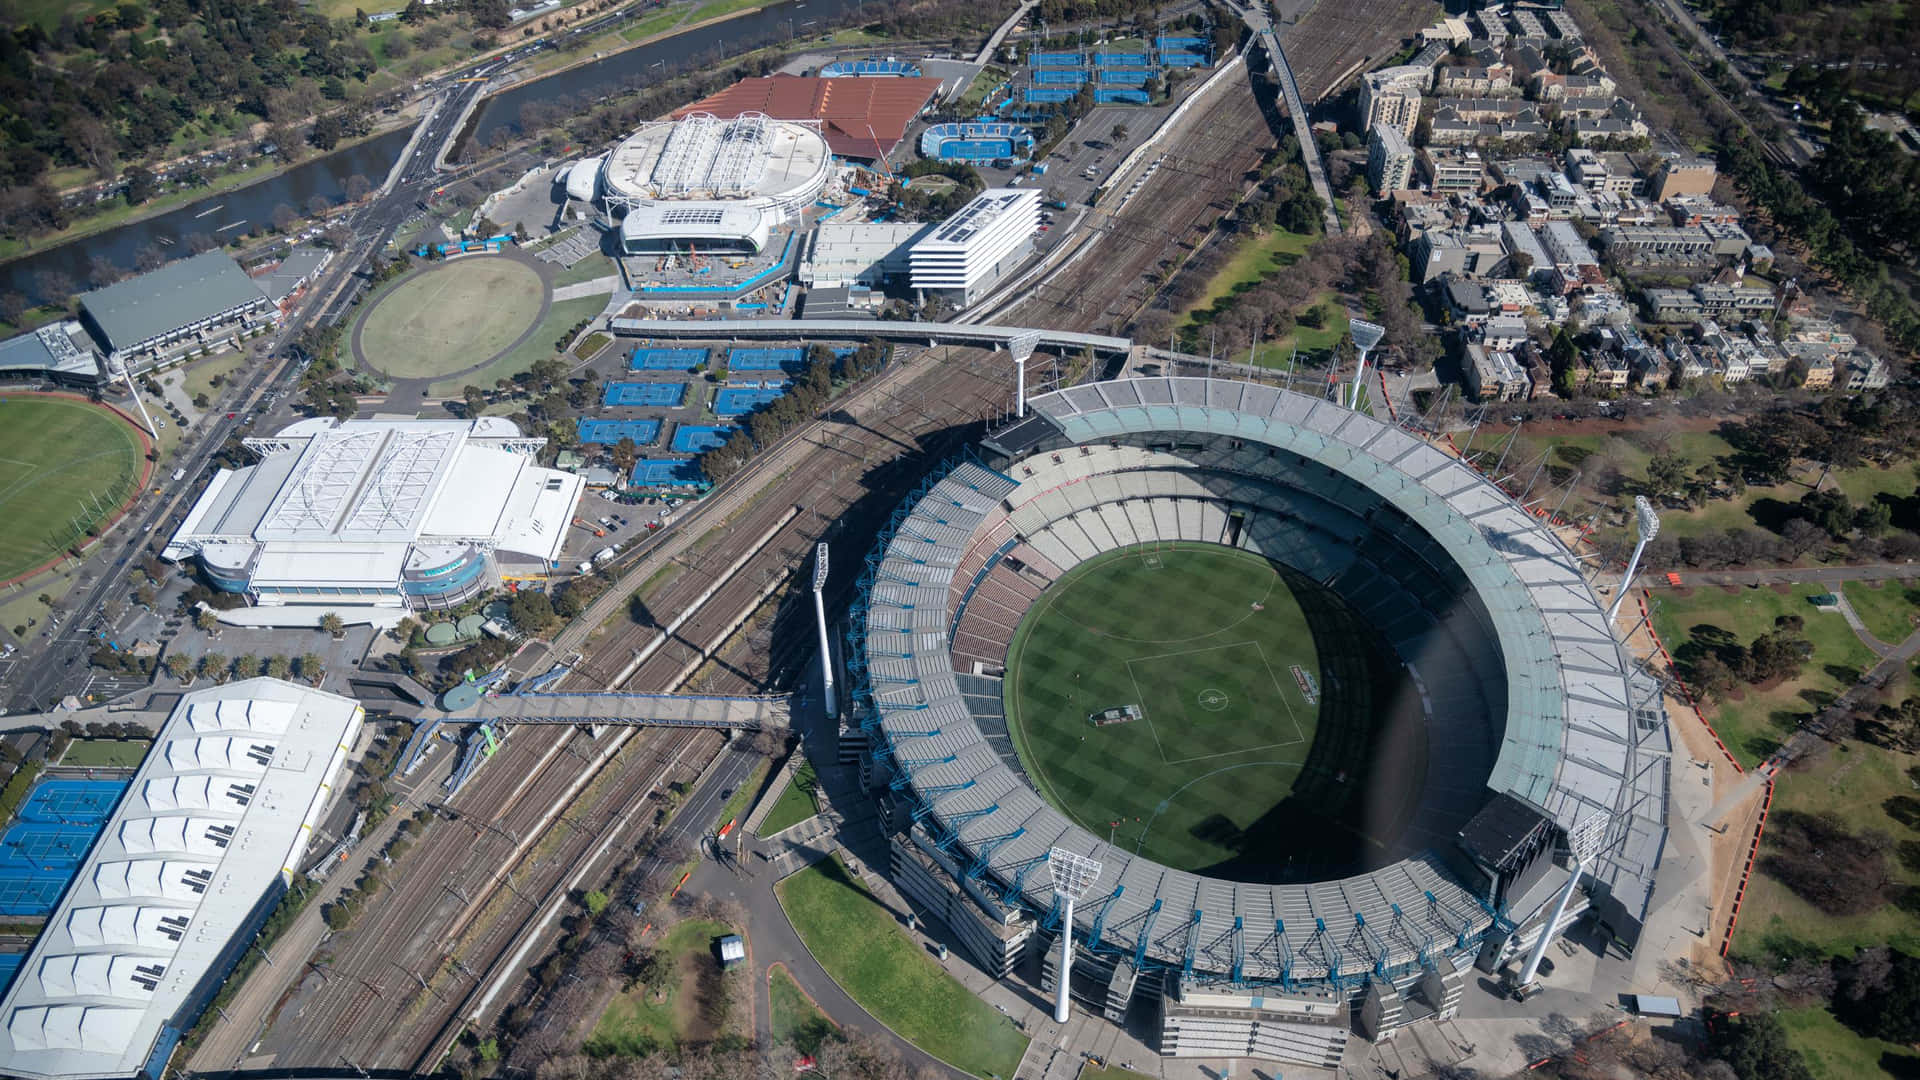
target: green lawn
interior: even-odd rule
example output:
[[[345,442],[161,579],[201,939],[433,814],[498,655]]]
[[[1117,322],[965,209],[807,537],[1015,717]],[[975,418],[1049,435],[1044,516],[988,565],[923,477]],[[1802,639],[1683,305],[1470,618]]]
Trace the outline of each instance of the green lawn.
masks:
[[[152,744],[147,740],[79,739],[70,743],[59,764],[70,766],[101,768],[130,768],[138,766]]]
[[[919,942],[905,934],[896,917],[849,876],[837,858],[827,858],[781,881],[776,889],[789,919],[810,952],[849,995],[887,1026],[928,1053],[976,1076],[1012,1080],[1030,1041],[1011,1022],[950,976]]]
[[[393,378],[424,378],[448,374],[485,361],[511,346],[534,322],[548,293],[537,271],[515,258],[475,254],[429,267],[404,280],[370,308],[357,331],[360,350],[371,367]]]
[[[607,306],[606,297],[588,297],[581,299],[555,302],[550,306],[548,314],[528,340],[482,370],[463,376],[434,383],[430,389],[432,395],[444,397],[457,396],[465,385],[492,386],[498,379],[505,378],[526,370],[539,360],[555,355],[554,344],[561,336],[582,320],[597,314]]]
[[[793,777],[761,825],[760,836],[772,836],[818,814],[818,805],[813,793],[818,780],[809,761],[803,760],[796,769]]]
[[[751,774],[731,794],[715,817],[713,827],[716,831],[731,821],[737,822],[746,812],[763,781],[769,764],[763,760],[756,764]]]
[[[10,578],[42,564],[84,536],[85,525],[110,519],[135,492],[143,465],[143,446],[131,425],[113,413],[77,400],[51,397],[0,395],[0,579]]]
[[[1305,698],[1296,681],[1302,671],[1318,686],[1322,669],[1306,615],[1273,564],[1257,555],[1217,545],[1195,545],[1179,549],[1121,551],[1081,563],[1050,588],[1022,621],[1008,654],[1009,675],[1004,685],[1010,728],[1021,759],[1043,795],[1085,827],[1165,864],[1192,871],[1253,853],[1256,825],[1289,794],[1306,761],[1319,721],[1319,706]],[[1090,714],[1130,704],[1143,710],[1142,718],[1098,727],[1089,722]]]
[[[1907,814],[1915,795],[1913,776],[1920,757],[1894,753],[1852,740],[1832,749],[1806,769],[1787,770],[1777,781],[1773,810],[1836,815],[1855,833],[1876,830],[1894,839],[1895,849],[1886,862],[1895,889],[1920,887],[1920,861],[1907,854],[1920,839],[1920,832],[1902,823],[1891,811]],[[1752,879],[1733,944],[1735,955],[1771,966],[1782,956],[1809,949],[1832,955],[1850,955],[1858,947],[1884,943],[1911,953],[1920,953],[1920,910],[1908,911],[1893,901],[1865,914],[1841,917],[1825,914],[1780,884],[1762,869]]]
[[[988,65],[979,72],[956,104],[956,111],[963,116],[967,116],[982,106],[988,94],[1005,83],[1009,77],[1008,71],[993,65]]]
[[[184,377],[183,389],[190,400],[204,393],[210,401],[218,401],[221,392],[228,387],[230,378],[245,363],[249,354],[243,350],[233,350],[199,361],[189,366]],[[216,375],[221,381],[219,388],[212,385]]]
[[[713,940],[733,932],[732,928],[717,922],[690,920],[675,925],[654,947],[655,952],[669,958],[677,974],[690,976],[673,978],[661,999],[655,1000],[642,986],[615,996],[596,1024],[583,1049],[592,1056],[643,1056],[654,1051],[676,1047],[689,1033],[698,1008],[688,993],[692,965],[717,965]]]
[[[1848,581],[1843,584],[1844,594],[1869,631],[1882,642],[1889,645],[1897,645],[1914,632],[1912,617],[1920,608],[1920,583],[1898,580],[1879,582]]]
[[[1804,634],[1815,648],[1800,677],[1767,689],[1741,687],[1738,699],[1703,706],[1703,711],[1738,761],[1750,768],[1771,753],[1788,733],[1877,662],[1837,612],[1816,611],[1809,598],[1826,591],[1824,586],[1794,585],[1784,594],[1769,588],[1699,588],[1686,595],[1670,590],[1654,591],[1654,625],[1664,644],[1684,669],[1689,658],[1714,641],[1716,629],[1728,633],[1742,647],[1773,628],[1777,616],[1797,613],[1805,620]]]
[[[1204,313],[1219,300],[1249,288],[1265,277],[1294,262],[1303,256],[1315,237],[1276,228],[1266,234],[1243,241],[1236,249],[1233,255],[1208,284],[1207,288],[1189,311],[1182,314],[1192,322],[1196,313]]]
[[[1336,293],[1324,290],[1308,309],[1318,308],[1322,322],[1321,327],[1310,327],[1301,323],[1289,334],[1275,341],[1262,344],[1256,351],[1254,363],[1271,368],[1284,368],[1288,366],[1295,351],[1310,354],[1331,351],[1349,332],[1350,317]]]
[[[838,1037],[838,1030],[807,996],[783,966],[778,966],[769,971],[768,982],[771,1033],[776,1046],[791,1044],[800,1054],[812,1054],[830,1037]]]
[[[1814,1006],[1776,1011],[1776,1015],[1787,1031],[1790,1044],[1801,1051],[1815,1080],[1892,1080],[1896,1075],[1910,1077],[1920,1068],[1920,1057],[1911,1048],[1863,1036],[1846,1027],[1824,1008]],[[1890,1062],[1899,1064],[1898,1073],[1885,1067]]]
[[[637,42],[667,30],[680,23],[687,13],[684,9],[677,8],[660,12],[648,17],[621,31],[620,36],[628,42]]]
[[[710,0],[695,9],[688,20],[689,26],[710,19],[745,11],[757,9],[768,5],[769,0]]]
[[[555,270],[552,284],[556,287],[583,283],[610,276],[618,276],[619,271],[612,259],[604,255],[594,254],[583,259],[570,268]]]

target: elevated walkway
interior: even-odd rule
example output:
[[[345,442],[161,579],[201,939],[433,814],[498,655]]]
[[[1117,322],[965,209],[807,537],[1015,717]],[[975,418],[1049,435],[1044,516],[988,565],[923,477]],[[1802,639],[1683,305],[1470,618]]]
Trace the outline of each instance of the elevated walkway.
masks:
[[[739,339],[862,341],[871,338],[901,342],[957,345],[1006,349],[1021,335],[1037,334],[1036,348],[1073,352],[1088,348],[1097,355],[1125,355],[1132,346],[1132,339],[1067,331],[947,322],[902,322],[879,320],[775,320],[771,319],[667,320],[615,318],[609,321],[609,328],[617,335],[700,340]]]
[[[449,712],[439,719],[451,723],[576,724],[683,727],[744,730],[783,729],[789,724],[790,702],[789,695],[686,695],[582,691],[515,694],[483,698],[471,706]]]

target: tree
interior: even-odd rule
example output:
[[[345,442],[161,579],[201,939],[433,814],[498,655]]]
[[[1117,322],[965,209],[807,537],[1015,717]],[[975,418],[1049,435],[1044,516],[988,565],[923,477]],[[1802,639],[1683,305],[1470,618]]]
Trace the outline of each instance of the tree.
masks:
[[[220,654],[211,652],[201,655],[197,665],[197,671],[199,675],[210,678],[217,682],[225,683],[229,676],[229,663],[226,657]]]
[[[1910,1044],[1920,1040],[1920,958],[1890,949],[1884,945],[1860,950],[1853,959],[1836,964],[1839,990],[1833,1001],[1834,1012],[1844,1022],[1864,1034],[1898,1044]]]
[[[271,221],[275,230],[282,233],[290,231],[299,219],[298,213],[289,205],[282,203],[276,206],[271,215]]]
[[[1117,143],[1124,140],[1128,134],[1128,128],[1126,124],[1122,123],[1116,123],[1110,130],[1110,135],[1113,141]]]
[[[586,893],[583,898],[584,903],[590,914],[597,916],[606,909],[610,901],[608,894],[601,890],[593,890]]]
[[[0,294],[0,320],[18,328],[29,306],[25,296],[17,292],[8,291]]]
[[[1714,1056],[1727,1063],[1741,1080],[1813,1080],[1802,1055],[1789,1044],[1786,1030],[1771,1012],[1745,1012],[1738,1016],[1719,1016],[1709,1028],[1709,1046]]]
[[[292,672],[292,665],[290,659],[284,655],[274,655],[266,661],[265,673],[269,676],[276,679],[285,680],[290,679]]]
[[[508,615],[516,627],[529,634],[539,636],[553,629],[560,622],[549,599],[544,593],[528,589],[523,589],[516,592],[509,604]]]
[[[345,186],[345,193],[348,199],[355,202],[363,200],[373,189],[369,180],[363,175],[356,173],[349,177]],[[389,41],[389,51],[391,48],[391,41]]]
[[[243,654],[234,660],[233,665],[234,677],[242,680],[256,677],[261,673],[262,663],[258,657],[251,654]]]
[[[132,165],[124,173],[126,202],[135,206],[148,202],[159,191],[155,175],[148,169],[139,165]]]
[[[1653,494],[1665,494],[1681,490],[1685,485],[1687,477],[1685,459],[1671,452],[1652,455],[1647,465],[1648,487]]]
[[[470,384],[463,386],[462,395],[468,418],[478,417],[486,405],[486,395],[484,390],[477,386]]]
[[[343,620],[336,613],[329,611],[320,616],[319,627],[335,639],[341,638],[344,634],[345,625]]]
[[[624,437],[612,447],[609,453],[616,469],[623,477],[631,473],[639,458],[639,448],[631,437]]]
[[[297,669],[299,676],[303,679],[318,685],[325,673],[325,668],[321,657],[317,654],[309,652],[301,655],[297,663]]]
[[[184,653],[175,652],[168,654],[163,663],[163,667],[171,677],[178,681],[185,682],[191,677],[194,663],[191,657]]]
[[[213,611],[204,608],[197,611],[193,618],[195,627],[202,632],[211,634],[217,631],[219,625],[217,617]]]

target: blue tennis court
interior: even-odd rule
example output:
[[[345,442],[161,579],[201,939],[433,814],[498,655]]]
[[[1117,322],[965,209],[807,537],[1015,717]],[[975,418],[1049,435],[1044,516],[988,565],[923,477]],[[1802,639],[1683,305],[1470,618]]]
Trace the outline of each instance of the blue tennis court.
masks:
[[[1076,69],[1041,69],[1032,72],[1032,81],[1039,85],[1067,85],[1078,86],[1086,83],[1088,76],[1086,70]]]
[[[1102,69],[1099,73],[1099,81],[1103,84],[1137,86],[1144,85],[1153,75],[1153,71],[1143,70]]]
[[[603,406],[678,407],[685,401],[688,383],[680,382],[657,383],[613,382],[606,385],[603,395]]]
[[[735,425],[681,425],[675,431],[669,447],[673,452],[695,454],[724,445],[738,429]]]
[[[804,366],[804,350],[797,347],[741,347],[729,349],[727,364],[729,371],[784,371],[798,373]]]
[[[637,348],[630,357],[629,371],[687,371],[706,361],[708,354],[707,349],[687,348]]]
[[[717,417],[735,417],[748,414],[781,396],[785,393],[785,388],[752,388],[731,386],[720,389],[716,394],[713,411]]]
[[[658,487],[681,486],[704,483],[704,476],[695,460],[689,459],[645,459],[637,463],[632,476],[632,485],[636,487]]]
[[[44,824],[96,826],[108,818],[129,783],[124,780],[45,779],[39,782],[26,799],[19,812],[19,821]]]
[[[1150,98],[1146,91],[1138,89],[1110,88],[1098,88],[1094,91],[1096,104],[1150,104]]]
[[[1182,51],[1168,50],[1162,52],[1159,58],[1162,65],[1166,67],[1181,68],[1188,68],[1204,66],[1207,62],[1206,57],[1198,53]]]
[[[1072,100],[1077,91],[1071,89],[1047,87],[1026,88],[1023,92],[1023,102],[1030,104],[1051,104],[1062,103]]]
[[[1139,68],[1147,66],[1150,57],[1145,53],[1126,52],[1116,53],[1097,53],[1094,57],[1094,64],[1099,67]]]
[[[661,427],[661,421],[654,419],[620,420],[594,419],[580,419],[578,423],[578,439],[583,444],[617,445],[622,439],[631,438],[637,445],[650,445],[657,441]]]
[[[1077,52],[1037,52],[1031,55],[1031,66],[1038,68],[1079,67],[1084,65],[1083,55]]]
[[[0,955],[0,993],[4,993],[24,961],[26,953],[5,953]]]

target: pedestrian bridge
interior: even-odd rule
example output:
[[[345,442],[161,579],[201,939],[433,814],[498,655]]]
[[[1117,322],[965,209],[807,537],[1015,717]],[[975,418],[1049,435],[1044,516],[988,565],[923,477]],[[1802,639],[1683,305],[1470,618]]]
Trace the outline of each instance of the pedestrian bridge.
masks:
[[[443,723],[576,724],[713,728],[751,731],[786,728],[790,718],[789,695],[716,695],[632,693],[603,691],[521,693],[489,696],[435,718]]]
[[[945,322],[914,322],[866,320],[663,320],[612,318],[608,327],[617,335],[701,340],[730,339],[802,340],[813,339],[861,341],[872,337],[897,342],[940,344],[1009,349],[1021,338],[1027,347],[1069,352],[1090,350],[1097,355],[1125,355],[1134,344],[1129,338],[1047,329]]]

